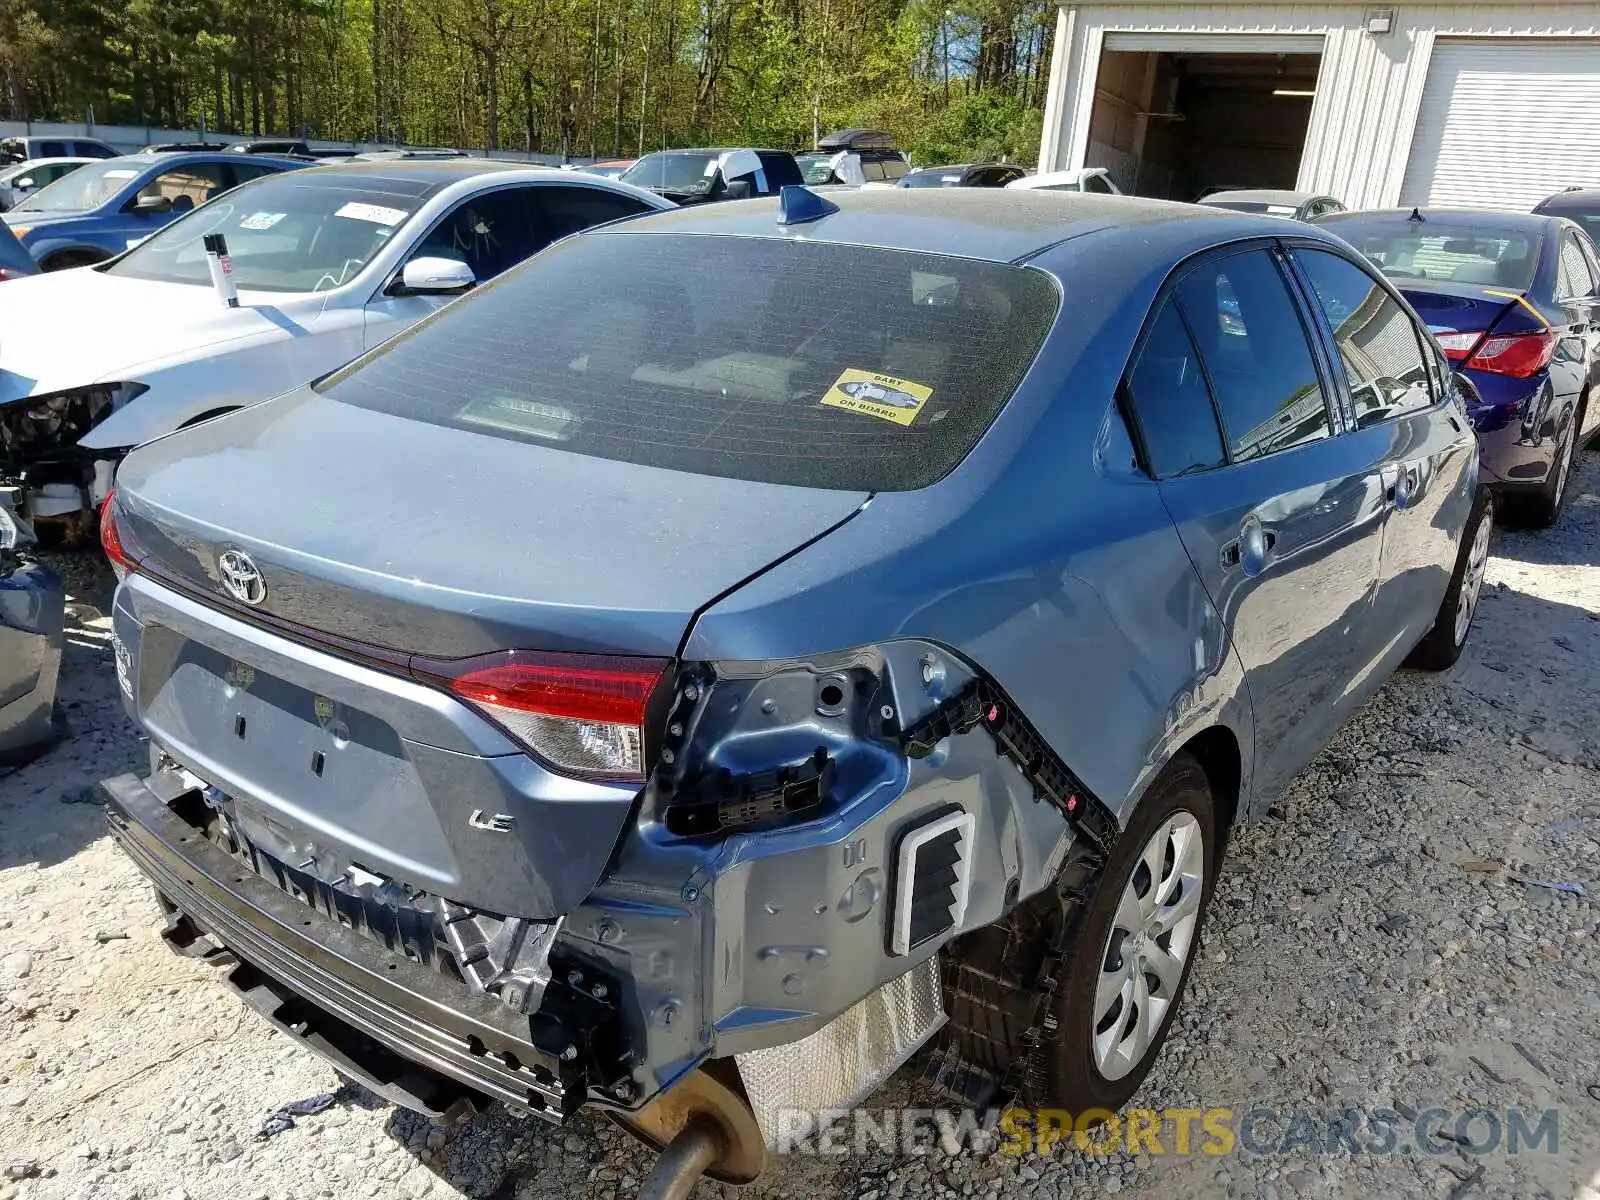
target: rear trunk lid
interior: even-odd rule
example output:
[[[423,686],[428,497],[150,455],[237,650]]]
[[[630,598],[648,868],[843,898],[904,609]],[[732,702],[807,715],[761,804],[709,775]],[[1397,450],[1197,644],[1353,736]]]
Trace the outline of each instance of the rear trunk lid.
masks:
[[[1518,299],[1522,292],[1487,285],[1430,281],[1424,286],[1402,279],[1393,280],[1436,336],[1471,332],[1482,333],[1493,329],[1511,309],[1520,307]],[[1528,319],[1531,324],[1533,319],[1530,313]]]
[[[157,441],[137,451],[122,464],[117,483],[124,532],[157,569],[216,604],[266,616],[353,643],[434,658],[467,657],[507,648],[672,656],[697,609],[854,515],[869,494],[701,476],[576,454],[406,419],[328,400],[306,389]],[[265,595],[252,609],[228,597],[222,587],[217,558],[230,548],[247,553],[265,581]]]

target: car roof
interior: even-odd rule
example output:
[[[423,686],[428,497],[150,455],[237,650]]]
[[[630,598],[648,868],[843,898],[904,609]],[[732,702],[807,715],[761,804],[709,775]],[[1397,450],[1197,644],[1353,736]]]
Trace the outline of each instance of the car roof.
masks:
[[[150,169],[170,170],[176,165],[188,163],[223,162],[245,165],[277,164],[289,167],[299,167],[304,165],[303,160],[297,160],[282,156],[255,154],[229,153],[220,151],[178,151],[153,154],[140,153],[126,154],[110,158],[93,160],[99,163],[124,163],[137,164],[141,170]]]
[[[80,156],[52,156],[39,158],[29,159],[0,166],[0,171],[8,172],[19,169],[35,169],[41,166],[65,163],[73,163],[85,165],[109,160],[99,158]]]
[[[1334,226],[1363,221],[1374,223],[1392,222],[1401,223],[1411,221],[1413,213],[1421,214],[1424,231],[1429,220],[1459,226],[1465,225],[1486,231],[1495,230],[1509,232],[1542,233],[1556,217],[1542,213],[1521,213],[1490,209],[1454,208],[1399,208],[1378,210],[1362,210],[1333,214],[1319,219],[1323,225]]]
[[[575,172],[523,162],[466,157],[445,159],[332,160],[325,165],[307,166],[303,160],[293,160],[301,169],[296,174],[301,179],[338,179],[349,182],[388,180],[428,185],[432,188],[443,188],[460,180],[482,175],[502,174],[511,172],[536,173],[570,185]],[[252,162],[271,159],[271,155],[238,156]]]
[[[1098,231],[1163,223],[1212,223],[1216,241],[1260,235],[1281,236],[1281,219],[1144,198],[1063,192],[1035,192],[1000,189],[829,189],[821,193],[838,211],[799,226],[778,225],[779,199],[772,197],[684,207],[636,217],[607,230],[619,234],[711,234],[787,238],[801,231],[807,240],[928,253],[999,262],[1020,262],[1068,239]]]
[[[1283,189],[1234,189],[1209,193],[1202,198],[1202,203],[1213,203],[1219,201],[1289,205],[1298,206],[1311,200],[1324,198],[1324,194],[1316,192],[1305,192]]]
[[[1535,207],[1535,212],[1550,211],[1568,204],[1579,206],[1589,206],[1600,205],[1600,187],[1573,187],[1551,195],[1540,201]]]

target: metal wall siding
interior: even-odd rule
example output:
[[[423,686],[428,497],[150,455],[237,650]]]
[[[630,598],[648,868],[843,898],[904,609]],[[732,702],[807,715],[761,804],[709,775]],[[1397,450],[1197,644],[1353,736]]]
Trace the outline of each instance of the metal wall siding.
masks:
[[[1592,4],[1398,6],[1394,32],[1370,37],[1362,28],[1362,4],[1125,4],[1087,5],[1063,9],[1040,159],[1041,171],[1082,165],[1087,148],[1095,76],[1105,32],[1323,34],[1326,41],[1297,187],[1334,194],[1352,208],[1394,205],[1399,200],[1436,37],[1600,37],[1600,6]]]

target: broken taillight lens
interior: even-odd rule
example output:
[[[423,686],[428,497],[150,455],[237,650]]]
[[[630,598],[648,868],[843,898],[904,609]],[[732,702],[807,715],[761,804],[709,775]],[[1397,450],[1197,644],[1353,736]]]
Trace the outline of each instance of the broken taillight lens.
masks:
[[[664,659],[518,651],[453,663],[439,681],[554,768],[576,775],[642,782],[647,775],[645,725],[650,699],[668,664]]]
[[[100,512],[100,540],[103,549],[119,582],[125,580],[129,574],[137,569],[137,561],[126,550],[116,523],[114,502],[116,494],[114,490],[107,495]]]

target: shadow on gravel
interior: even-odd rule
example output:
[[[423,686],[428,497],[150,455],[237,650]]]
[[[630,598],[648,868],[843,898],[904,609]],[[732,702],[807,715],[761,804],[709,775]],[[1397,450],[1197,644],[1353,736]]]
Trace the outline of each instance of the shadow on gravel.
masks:
[[[57,698],[68,725],[68,736],[34,761],[13,770],[0,770],[0,871],[31,863],[47,869],[68,859],[105,834],[103,814],[94,785],[102,778],[142,768],[147,760],[143,740],[121,706],[115,681],[114,659],[105,625],[115,580],[97,549],[46,554],[41,557],[64,579],[68,589],[65,642]]]

